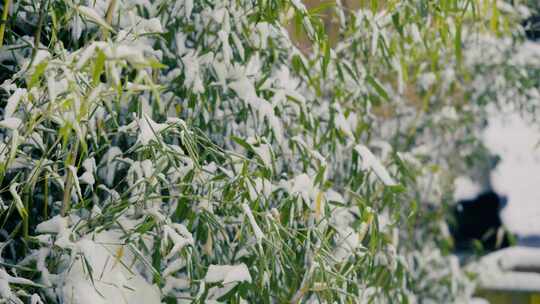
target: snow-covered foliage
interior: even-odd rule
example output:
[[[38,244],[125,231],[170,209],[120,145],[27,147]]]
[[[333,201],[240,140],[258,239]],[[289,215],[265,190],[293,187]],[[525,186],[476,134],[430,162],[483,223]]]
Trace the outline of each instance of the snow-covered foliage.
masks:
[[[448,255],[449,241],[441,204],[447,199],[452,178],[468,167],[458,162],[473,158],[478,146],[475,133],[482,122],[487,96],[521,96],[517,104],[529,107],[534,85],[523,81],[531,52],[507,61],[514,46],[520,44],[514,6],[495,1],[388,1],[380,7],[365,7],[353,12],[338,3],[333,8],[341,37],[335,47],[328,42],[321,20],[299,1],[274,0],[170,1],[121,0],[71,1],[66,0],[20,1],[9,7],[11,19],[1,54],[2,89],[0,129],[0,188],[1,225],[0,296],[14,303],[174,303],[251,302],[255,303],[446,302],[466,302],[474,287],[455,259]],[[285,25],[295,21],[312,41],[310,54],[301,53],[290,38]],[[495,48],[478,52],[489,41]],[[511,92],[515,82],[524,84]]]

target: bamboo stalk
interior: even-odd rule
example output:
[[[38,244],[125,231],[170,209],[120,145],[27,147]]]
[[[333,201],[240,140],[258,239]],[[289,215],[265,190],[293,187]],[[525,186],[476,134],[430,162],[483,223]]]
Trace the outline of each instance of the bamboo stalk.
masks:
[[[44,220],[47,220],[48,218],[48,200],[49,192],[48,177],[48,173],[45,173],[44,182],[44,199],[43,214]]]
[[[112,26],[112,22],[113,14],[116,4],[117,1],[115,0],[111,0],[111,1],[106,12],[106,22],[110,25]]]
[[[30,223],[29,225],[30,217],[28,214],[26,217],[23,217],[23,236],[26,240],[29,236],[29,229]],[[23,195],[24,195],[24,199],[23,204],[24,202],[24,208],[28,211],[26,212],[30,213],[29,202],[29,198],[30,194],[28,190],[29,189],[25,187]]]
[[[34,39],[34,48],[32,54],[32,61],[33,61],[37,52],[41,38],[41,35],[43,24],[45,17],[48,4],[48,0],[44,0],[41,2],[39,18],[38,19],[37,28]]]
[[[71,189],[73,181],[72,180],[72,173],[68,170],[67,169],[66,176],[66,180],[64,188],[64,192],[63,201],[61,212],[61,216],[66,216],[69,211],[71,207]]]
[[[61,212],[61,216],[66,216],[71,208],[71,189],[73,185],[74,181],[73,179],[78,177],[73,175],[73,174],[68,168],[75,163],[77,157],[77,153],[79,145],[79,142],[77,141],[73,148],[72,152],[68,155],[68,159],[66,161],[66,179],[65,183],[64,190],[63,202]]]
[[[105,17],[105,22],[111,26],[112,28],[112,23],[113,15],[116,5],[117,0],[111,0],[108,6]],[[109,31],[105,28],[103,28],[102,31],[103,38],[105,41],[108,37]]]
[[[4,0],[4,5],[1,22],[0,27],[0,47],[2,47],[3,43],[3,39],[6,25],[7,21],[7,17],[9,12],[9,8],[11,3],[11,0]]]
[[[32,51],[30,63],[28,65],[25,71],[26,72],[33,65],[38,49],[41,37],[41,35],[43,24],[45,18],[46,10],[48,6],[48,0],[42,0],[40,7],[40,11],[38,19],[37,27],[36,32],[34,36],[34,45]]]

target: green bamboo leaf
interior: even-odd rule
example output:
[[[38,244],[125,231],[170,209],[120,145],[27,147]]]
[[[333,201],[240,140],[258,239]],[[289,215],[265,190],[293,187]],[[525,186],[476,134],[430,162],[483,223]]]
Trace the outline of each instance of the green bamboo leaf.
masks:
[[[243,139],[239,137],[235,136],[231,136],[231,139],[235,142],[241,146],[245,149],[249,151],[253,151],[253,150],[252,146]]]
[[[462,27],[462,22],[460,21],[456,21],[456,29],[455,40],[454,40],[456,56],[458,66],[461,66],[462,62],[463,55],[462,54]]]
[[[382,85],[376,79],[369,75],[366,76],[366,81],[374,88],[378,95],[387,101],[391,100],[388,94]]]
[[[28,85],[29,89],[35,86],[39,83],[40,79],[43,75],[48,65],[48,60],[44,60],[35,66],[34,72],[31,76]]]
[[[331,48],[328,40],[325,40],[322,45],[323,45],[323,53],[322,68],[323,76],[326,77],[329,63],[330,63],[330,52]]]
[[[106,57],[105,53],[99,49],[97,49],[97,55],[96,60],[94,64],[94,67],[92,75],[92,83],[95,87],[100,81],[100,77],[104,69]]]

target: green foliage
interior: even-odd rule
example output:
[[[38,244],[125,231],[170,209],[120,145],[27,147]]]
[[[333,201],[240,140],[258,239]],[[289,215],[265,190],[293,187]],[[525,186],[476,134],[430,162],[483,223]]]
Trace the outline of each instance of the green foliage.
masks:
[[[475,139],[486,113],[486,104],[500,104],[505,96],[519,95],[516,104],[533,107],[528,96],[535,84],[527,81],[528,73],[539,73],[525,65],[504,62],[523,41],[515,32],[517,17],[513,9],[500,10],[496,1],[366,1],[355,11],[338,2],[308,10],[300,1],[77,1],[22,1],[15,3],[2,53],[6,75],[3,85],[0,155],[2,174],[0,189],[1,222],[4,233],[0,282],[9,285],[0,295],[16,303],[34,298],[50,304],[91,301],[142,303],[208,303],[212,301],[271,303],[464,302],[475,288],[451,255],[442,202],[450,199],[452,178],[469,170],[462,160],[482,148]],[[285,26],[291,22],[310,40],[310,53],[302,53],[291,40]],[[330,10],[337,21],[339,39],[333,45],[321,13]],[[492,45],[503,45],[492,59],[477,53],[479,35]],[[15,279],[26,279],[41,285],[18,285]],[[500,76],[496,86],[485,85],[496,75]],[[124,285],[109,282],[125,278]]]

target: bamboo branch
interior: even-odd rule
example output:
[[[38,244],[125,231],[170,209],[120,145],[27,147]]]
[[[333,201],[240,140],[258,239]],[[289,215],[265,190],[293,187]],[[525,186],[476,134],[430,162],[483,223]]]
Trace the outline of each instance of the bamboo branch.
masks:
[[[24,72],[26,73],[32,66],[36,57],[39,46],[43,24],[45,18],[46,12],[48,5],[48,0],[42,0],[41,4],[40,5],[40,11],[38,19],[37,27],[36,32],[34,36],[34,43],[31,56],[30,62]]]
[[[116,5],[117,0],[111,0],[108,6],[105,17],[105,22],[111,26],[112,28],[112,23],[113,15]],[[109,31],[105,28],[102,29],[103,37],[103,38],[105,41],[108,37]]]
[[[73,175],[73,173],[69,170],[67,168],[72,165],[76,162],[77,154],[79,146],[79,141],[77,141],[74,146],[73,149],[67,157],[66,162],[66,178],[64,188],[64,193],[62,207],[61,212],[61,216],[66,216],[71,208],[71,189],[73,185],[74,179],[78,177]]]
[[[0,25],[0,47],[2,47],[3,43],[3,39],[6,25],[7,21],[7,18],[9,11],[11,0],[4,0],[4,5],[1,22]]]

